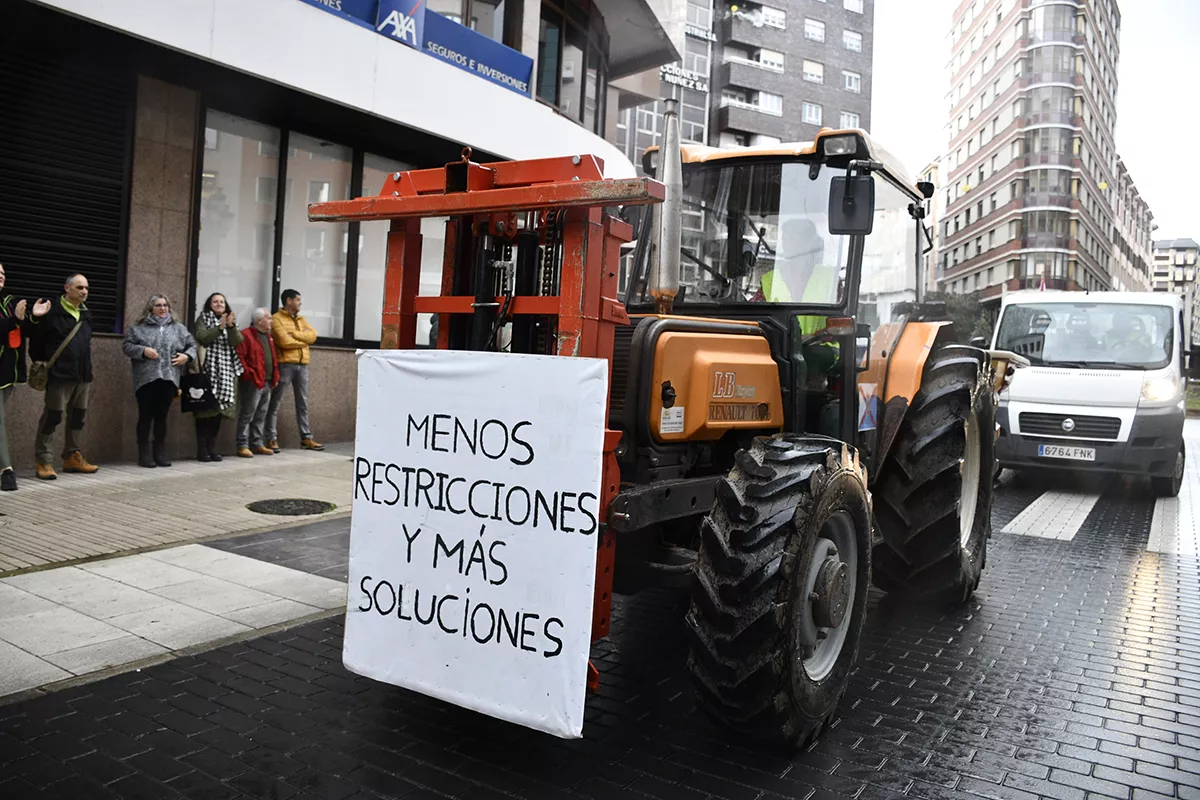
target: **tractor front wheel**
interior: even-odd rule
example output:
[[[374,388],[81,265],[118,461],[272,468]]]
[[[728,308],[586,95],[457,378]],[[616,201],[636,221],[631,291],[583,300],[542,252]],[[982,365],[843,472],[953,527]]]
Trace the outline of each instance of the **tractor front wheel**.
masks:
[[[921,385],[905,414],[892,447],[880,471],[874,494],[876,521],[882,540],[873,550],[873,575],[876,586],[890,593],[907,594],[950,603],[964,603],[977,588],[986,559],[986,546],[990,535],[994,480],[995,405],[986,355],[973,348],[951,345],[935,350],[925,365]]]
[[[764,744],[800,748],[814,740],[836,712],[856,656],[870,581],[870,511],[864,476],[854,449],[833,439],[784,435],[761,439],[737,455],[735,469],[718,485],[717,502],[703,524],[691,610],[686,618],[691,648],[688,664],[703,711],[721,727]]]

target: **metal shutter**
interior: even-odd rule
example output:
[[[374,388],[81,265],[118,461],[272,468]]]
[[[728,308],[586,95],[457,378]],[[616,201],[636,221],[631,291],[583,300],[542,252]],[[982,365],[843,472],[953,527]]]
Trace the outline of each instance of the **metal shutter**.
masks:
[[[58,297],[66,274],[82,271],[90,282],[89,304],[95,332],[120,332],[124,295],[124,267],[132,135],[136,87],[134,73],[117,58],[86,52],[75,37],[51,38],[49,26],[35,25],[17,3],[0,12],[0,258],[8,276],[4,292],[19,297]]]

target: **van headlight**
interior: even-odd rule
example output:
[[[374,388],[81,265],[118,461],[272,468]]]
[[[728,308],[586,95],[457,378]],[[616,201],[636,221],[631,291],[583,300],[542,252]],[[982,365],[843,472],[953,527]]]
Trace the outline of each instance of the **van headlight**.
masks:
[[[1173,401],[1179,392],[1179,383],[1175,376],[1148,377],[1143,380],[1141,396],[1144,402],[1158,404]]]

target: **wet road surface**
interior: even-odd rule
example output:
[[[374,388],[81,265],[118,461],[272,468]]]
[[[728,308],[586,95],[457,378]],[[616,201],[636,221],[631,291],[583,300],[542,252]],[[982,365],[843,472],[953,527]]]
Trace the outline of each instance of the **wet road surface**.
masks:
[[[583,741],[561,741],[349,674],[341,666],[341,620],[335,618],[0,708],[0,798],[428,798],[716,798],[720,800],[862,798],[1134,799],[1166,797],[1200,800],[1200,571],[1191,514],[1200,471],[1192,471],[1179,501],[1154,501],[1146,484],[1113,480],[1000,479],[986,573],[974,600],[954,612],[889,603],[873,595],[855,674],[835,724],[812,749],[787,756],[740,747],[719,736],[697,709],[684,671],[683,598],[668,591],[617,602],[612,637],[593,648],[603,688],[589,699]],[[347,521],[214,543],[217,547],[345,580]]]

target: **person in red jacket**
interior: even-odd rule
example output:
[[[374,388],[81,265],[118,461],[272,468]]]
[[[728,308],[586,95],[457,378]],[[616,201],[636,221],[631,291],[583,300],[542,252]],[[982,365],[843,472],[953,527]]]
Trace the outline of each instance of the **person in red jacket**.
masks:
[[[273,338],[271,332],[271,317],[266,308],[256,308],[252,316],[252,324],[243,330],[242,342],[236,349],[244,368],[239,380],[237,430],[237,456],[249,458],[256,454],[272,456],[275,452],[264,443],[264,427],[272,393],[279,383],[280,375]]]

